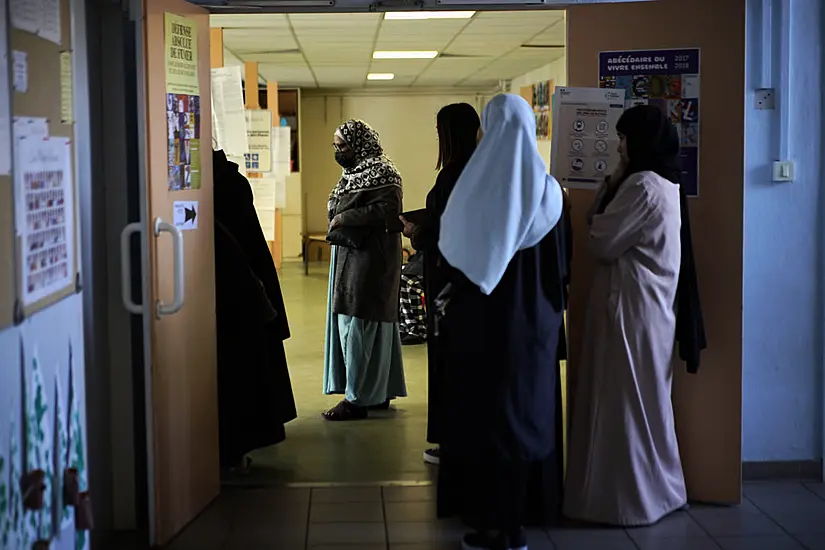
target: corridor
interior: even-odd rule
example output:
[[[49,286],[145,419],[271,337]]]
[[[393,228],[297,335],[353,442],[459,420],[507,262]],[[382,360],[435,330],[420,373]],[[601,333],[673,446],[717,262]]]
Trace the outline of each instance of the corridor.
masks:
[[[458,523],[435,521],[434,488],[425,486],[389,487],[363,487],[227,490],[167,550],[242,550],[258,548],[289,550],[456,550],[464,530]],[[653,527],[626,530],[566,527],[530,532],[529,548],[535,550],[821,550],[825,545],[825,484],[788,483],[746,483],[743,505],[733,508],[694,505],[688,512],[679,512]]]

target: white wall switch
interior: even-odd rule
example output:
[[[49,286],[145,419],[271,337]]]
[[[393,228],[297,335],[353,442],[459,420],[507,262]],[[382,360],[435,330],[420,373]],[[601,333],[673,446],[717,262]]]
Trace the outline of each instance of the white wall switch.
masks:
[[[772,170],[773,168],[773,182],[790,182],[794,181],[795,166],[793,161],[778,161],[773,163]]]

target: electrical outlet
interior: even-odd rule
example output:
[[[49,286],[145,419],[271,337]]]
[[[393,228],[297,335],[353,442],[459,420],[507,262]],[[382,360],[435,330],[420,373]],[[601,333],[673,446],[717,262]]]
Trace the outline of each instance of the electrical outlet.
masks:
[[[758,110],[775,110],[775,90],[771,88],[767,88],[765,89],[757,89],[755,95],[755,108]]]
[[[778,161],[773,163],[773,182],[792,182],[794,179],[795,166],[793,161]]]

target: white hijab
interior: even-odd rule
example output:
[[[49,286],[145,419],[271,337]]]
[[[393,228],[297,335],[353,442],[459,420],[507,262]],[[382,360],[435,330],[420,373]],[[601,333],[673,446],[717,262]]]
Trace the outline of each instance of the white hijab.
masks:
[[[548,172],[537,150],[535,117],[530,105],[520,95],[502,94],[493,98],[484,109],[482,117],[483,138],[462,173],[449,199],[441,221],[439,249],[449,264],[460,271],[487,295],[493,292],[517,252],[537,245],[555,226],[562,214],[563,198],[560,185]]]

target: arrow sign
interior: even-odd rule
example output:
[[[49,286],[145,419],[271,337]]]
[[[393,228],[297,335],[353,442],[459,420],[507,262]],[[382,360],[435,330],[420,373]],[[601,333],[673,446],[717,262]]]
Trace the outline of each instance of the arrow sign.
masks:
[[[194,230],[198,228],[198,213],[199,205],[198,201],[175,201],[173,204],[173,214],[174,225],[181,230]]]

